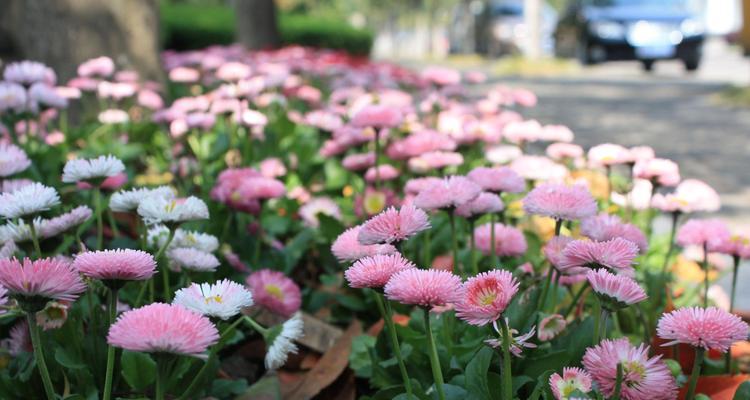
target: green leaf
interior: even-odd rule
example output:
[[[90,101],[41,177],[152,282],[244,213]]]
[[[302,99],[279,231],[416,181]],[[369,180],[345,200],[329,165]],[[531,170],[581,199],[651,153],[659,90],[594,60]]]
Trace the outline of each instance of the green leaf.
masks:
[[[466,388],[469,394],[474,398],[482,400],[492,400],[487,379],[487,374],[493,355],[493,351],[488,347],[482,347],[471,360],[468,364],[465,372],[466,378]]]
[[[554,370],[546,370],[537,381],[537,385],[535,386],[534,390],[528,400],[538,400],[542,395],[542,393],[547,385],[550,377],[554,372]]]
[[[443,384],[443,388],[445,395],[445,400],[465,400],[468,393],[464,388],[455,385],[447,384]]]
[[[750,381],[744,381],[738,388],[734,395],[733,400],[745,400],[750,399]]]
[[[369,353],[369,349],[374,348],[376,341],[375,337],[368,335],[361,335],[354,338],[352,342],[352,349],[349,358],[349,365],[357,377],[368,378],[372,375],[372,361]]]
[[[221,379],[217,379],[212,382],[211,388],[211,394],[218,398],[226,398],[232,395],[236,395],[241,394],[247,390],[248,388],[247,382],[243,379],[233,380]]]
[[[58,347],[55,352],[54,356],[56,361],[63,366],[69,369],[83,369],[87,367],[86,363],[76,354],[73,354],[64,348],[62,347]]]
[[[277,400],[281,399],[279,379],[275,376],[267,376],[262,378],[249,387],[243,394],[239,396],[234,400],[245,400],[260,399]]]
[[[348,181],[347,176],[348,175],[347,170],[342,167],[340,162],[339,162],[334,158],[329,158],[324,165],[324,171],[326,179],[326,189],[339,189],[343,187]]]
[[[130,387],[136,391],[142,391],[154,382],[156,371],[156,363],[148,354],[128,351],[124,350],[122,354],[121,361],[122,375]]]

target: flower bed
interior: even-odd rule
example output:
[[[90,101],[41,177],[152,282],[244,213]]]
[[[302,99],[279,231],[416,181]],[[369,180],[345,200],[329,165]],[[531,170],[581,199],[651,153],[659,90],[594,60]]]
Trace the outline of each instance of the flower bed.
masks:
[[[705,183],[681,177],[676,163],[656,156],[651,148],[602,144],[586,150],[575,144],[571,129],[522,118],[524,108],[538,106],[533,92],[497,85],[474,97],[467,88],[485,81],[483,74],[432,67],[415,72],[390,64],[363,61],[340,52],[293,47],[253,54],[234,46],[163,55],[169,83],[143,82],[134,71],[119,70],[108,57],[82,63],[75,78],[63,84],[51,69],[34,61],[7,65],[0,83],[0,184],[0,280],[3,308],[0,398],[158,398],[278,398],[461,399],[653,399],[696,398],[696,391],[749,393],[742,374],[727,378],[731,388],[716,388],[711,376],[747,371],[744,358],[727,356],[731,345],[747,340],[749,326],[734,314],[734,283],[729,297],[710,285],[723,272],[736,273],[740,260],[750,257],[750,236],[731,233],[721,220],[693,217],[720,208],[719,195]],[[673,223],[668,236],[653,235],[651,227],[660,213]]]

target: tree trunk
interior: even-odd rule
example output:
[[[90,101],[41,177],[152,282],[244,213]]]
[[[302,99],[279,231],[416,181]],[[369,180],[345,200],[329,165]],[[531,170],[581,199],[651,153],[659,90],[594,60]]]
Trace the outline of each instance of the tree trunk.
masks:
[[[234,4],[236,23],[236,32],[238,41],[249,49],[267,49],[279,47],[281,42],[277,22],[276,6],[273,0],[234,0]]]
[[[119,68],[137,70],[144,78],[160,80],[162,75],[159,53],[159,20],[157,0],[1,0],[0,5],[0,57],[11,59],[28,59],[40,61],[55,69],[62,82],[76,75],[77,65],[88,59],[105,55],[111,57]]]
[[[542,55],[541,37],[542,23],[542,0],[525,0],[524,7],[524,21],[527,27],[528,34],[525,52],[525,56],[530,59],[539,59]]]

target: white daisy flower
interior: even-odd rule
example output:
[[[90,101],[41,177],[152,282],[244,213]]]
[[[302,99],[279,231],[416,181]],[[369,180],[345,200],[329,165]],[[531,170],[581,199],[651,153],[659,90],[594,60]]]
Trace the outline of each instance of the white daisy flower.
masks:
[[[16,145],[5,143],[0,143],[0,177],[7,177],[23,171],[31,165],[31,162],[24,151]]]
[[[53,188],[35,182],[31,184],[24,186],[10,193],[7,192],[0,194],[0,216],[9,219],[13,219],[39,213],[60,204],[60,199],[57,191]]]
[[[219,246],[218,238],[210,234],[178,228],[171,243],[168,248],[177,248],[181,247],[190,248],[194,248],[205,252],[212,253],[218,250]],[[149,246],[155,248],[159,248],[165,244],[169,234],[169,228],[163,225],[158,225],[148,230],[147,239]]]
[[[18,249],[16,245],[13,241],[6,241],[0,248],[0,259],[7,259],[11,258]]]
[[[187,308],[209,317],[215,317],[226,320],[240,313],[242,308],[249,307],[253,305],[252,293],[242,285],[232,281],[225,279],[214,284],[205,283],[201,284],[194,283],[188,287],[177,291],[174,298],[173,303],[182,305]]]
[[[137,209],[138,214],[142,217],[147,224],[152,225],[161,223],[168,224],[174,224],[192,220],[207,219],[209,215],[208,209],[204,201],[193,196],[177,199],[171,199],[155,196],[143,198]]]
[[[295,313],[291,318],[284,323],[278,333],[274,332],[275,329],[271,328],[269,336],[273,336],[276,333],[275,337],[266,337],[268,349],[265,358],[265,365],[267,369],[274,370],[279,368],[285,364],[290,353],[294,354],[298,350],[294,342],[303,335],[303,322],[300,313]],[[268,339],[272,341],[268,345]]]
[[[31,232],[28,225],[20,219],[17,223],[9,221],[7,224],[0,226],[0,243],[13,242],[19,243],[29,241],[31,240]],[[35,228],[40,229],[41,227],[38,219],[34,219]]]
[[[136,188],[126,191],[119,191],[113,194],[110,199],[109,206],[112,211],[119,212],[129,212],[137,209],[140,204],[146,197],[153,196],[161,197],[169,199],[173,199],[175,197],[175,193],[173,189],[167,186],[160,186],[156,188]]]
[[[219,260],[212,254],[193,248],[179,247],[181,248],[174,248],[168,251],[167,254],[171,262],[173,269],[179,270],[184,269],[201,272],[206,271],[214,271],[220,264]]]
[[[125,167],[121,160],[111,155],[103,156],[103,155],[93,159],[77,159],[68,161],[65,165],[63,171],[62,182],[71,183],[93,179],[110,177],[118,174],[124,171]]]

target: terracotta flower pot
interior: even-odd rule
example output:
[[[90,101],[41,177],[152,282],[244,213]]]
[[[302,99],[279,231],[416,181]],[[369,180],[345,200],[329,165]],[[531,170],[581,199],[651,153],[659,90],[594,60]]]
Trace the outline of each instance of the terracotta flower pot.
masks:
[[[741,375],[730,375],[702,376],[698,379],[696,392],[704,394],[708,396],[713,400],[732,400],[737,389],[742,383],[750,379],[750,375],[743,374]],[[687,389],[687,384],[679,391],[679,399],[684,399]]]

